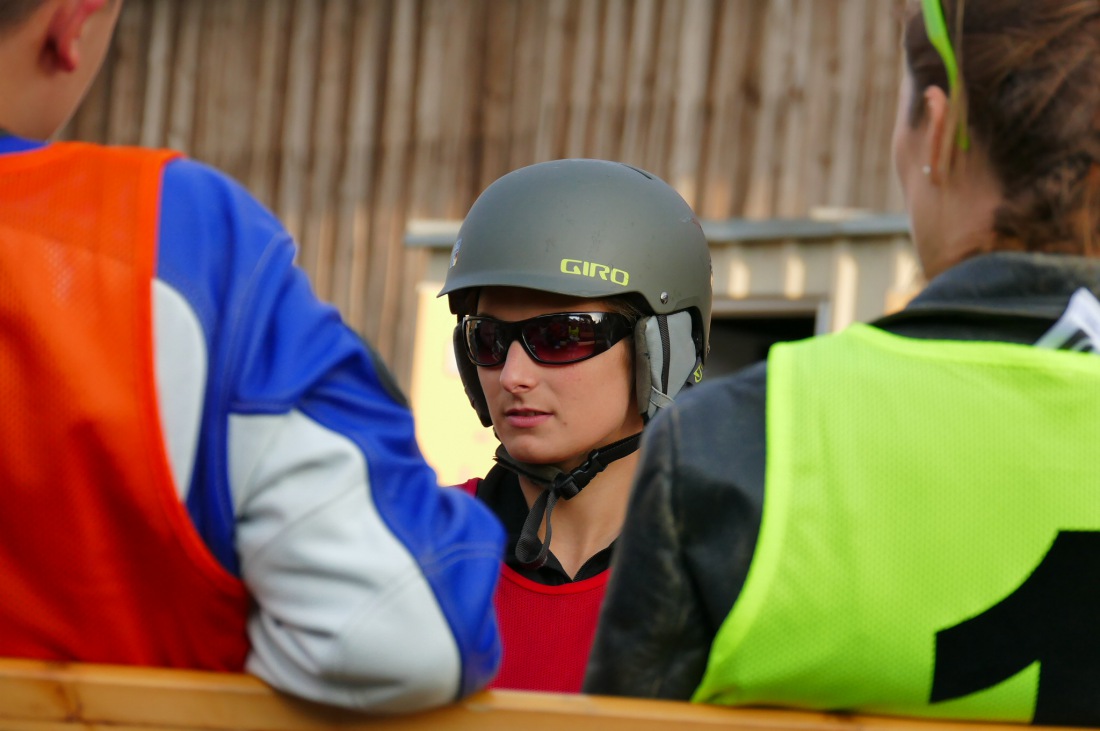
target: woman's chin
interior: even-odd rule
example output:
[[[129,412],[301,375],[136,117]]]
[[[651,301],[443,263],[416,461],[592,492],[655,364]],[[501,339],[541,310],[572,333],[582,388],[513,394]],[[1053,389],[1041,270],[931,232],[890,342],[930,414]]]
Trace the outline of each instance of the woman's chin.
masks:
[[[568,455],[555,451],[541,448],[537,445],[524,444],[524,440],[520,439],[503,442],[510,456],[517,461],[534,465],[556,466],[565,472],[584,462],[584,456]]]

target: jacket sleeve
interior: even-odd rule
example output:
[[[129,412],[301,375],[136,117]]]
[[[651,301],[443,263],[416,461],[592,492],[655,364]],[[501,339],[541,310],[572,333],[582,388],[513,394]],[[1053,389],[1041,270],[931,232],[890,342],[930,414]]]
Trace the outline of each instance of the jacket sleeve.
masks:
[[[242,578],[256,602],[248,627],[252,647],[246,668],[282,690],[316,701],[378,712],[412,711],[448,703],[489,683],[499,663],[501,649],[491,602],[503,547],[503,531],[488,509],[461,491],[441,489],[417,447],[411,413],[384,365],[332,307],[319,301],[294,259],[295,247],[283,227],[239,186],[208,168],[183,160],[170,166],[165,178],[158,280],[177,295],[178,320],[194,319],[197,347],[205,349],[205,390],[195,445],[176,451],[191,454],[190,469],[176,470],[193,523],[224,567]]]
[[[618,542],[610,581],[583,688],[588,693],[689,700],[703,677],[713,639],[737,597],[746,576],[759,528],[763,494],[763,370],[762,366],[737,379],[717,379],[683,393],[672,406],[658,413],[646,428],[639,467],[623,532]]]

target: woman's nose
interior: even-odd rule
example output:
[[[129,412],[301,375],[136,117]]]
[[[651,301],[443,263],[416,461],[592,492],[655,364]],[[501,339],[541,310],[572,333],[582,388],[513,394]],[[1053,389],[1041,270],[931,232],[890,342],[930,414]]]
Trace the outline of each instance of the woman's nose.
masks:
[[[512,342],[509,346],[504,363],[501,369],[500,380],[502,387],[511,392],[520,389],[530,388],[536,383],[539,365],[529,355],[518,340]]]

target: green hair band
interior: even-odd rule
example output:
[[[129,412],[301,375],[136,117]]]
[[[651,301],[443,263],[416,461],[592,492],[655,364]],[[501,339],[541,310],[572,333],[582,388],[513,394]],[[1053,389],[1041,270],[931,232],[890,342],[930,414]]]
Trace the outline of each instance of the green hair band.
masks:
[[[939,54],[944,64],[948,76],[949,90],[953,93],[962,91],[957,89],[959,82],[957,60],[948,33],[941,3],[941,0],[921,0],[922,13],[928,38],[932,45]],[[960,120],[957,136],[957,142],[961,150],[966,150],[970,147],[965,123]],[[957,100],[959,95],[954,95]]]

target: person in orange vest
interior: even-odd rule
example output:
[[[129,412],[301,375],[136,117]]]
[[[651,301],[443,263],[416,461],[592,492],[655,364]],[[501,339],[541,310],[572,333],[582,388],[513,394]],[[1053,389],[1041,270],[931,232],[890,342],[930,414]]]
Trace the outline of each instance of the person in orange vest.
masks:
[[[46,141],[67,121],[97,73],[122,8],[120,0],[0,0],[0,383],[0,656],[249,672],[284,691],[319,702],[372,711],[401,713],[445,704],[486,685],[499,665],[500,643],[491,604],[504,534],[490,511],[469,496],[440,488],[416,445],[410,410],[384,365],[330,306],[320,302],[294,261],[295,245],[277,219],[228,176],[169,151]]]
[[[511,172],[490,185],[472,206],[460,229],[442,291],[459,320],[454,335],[455,357],[467,394],[482,423],[498,436],[497,463],[483,479],[470,479],[463,487],[492,507],[510,534],[496,601],[504,645],[504,659],[494,687],[563,692],[579,691],[625,508],[643,424],[685,386],[700,380],[707,347],[711,302],[710,255],[705,237],[690,207],[669,185],[650,174],[613,161],[572,159],[539,163]]]
[[[766,362],[691,390],[651,423],[585,685],[588,692],[688,699],[705,702],[1082,726],[1100,726],[1100,632],[1096,619],[1100,588],[1100,449],[1100,260],[1100,1],[1066,0],[928,0],[908,7],[903,38],[906,65],[893,136],[893,157],[910,217],[912,240],[929,285],[901,312],[836,333],[772,347]]]

